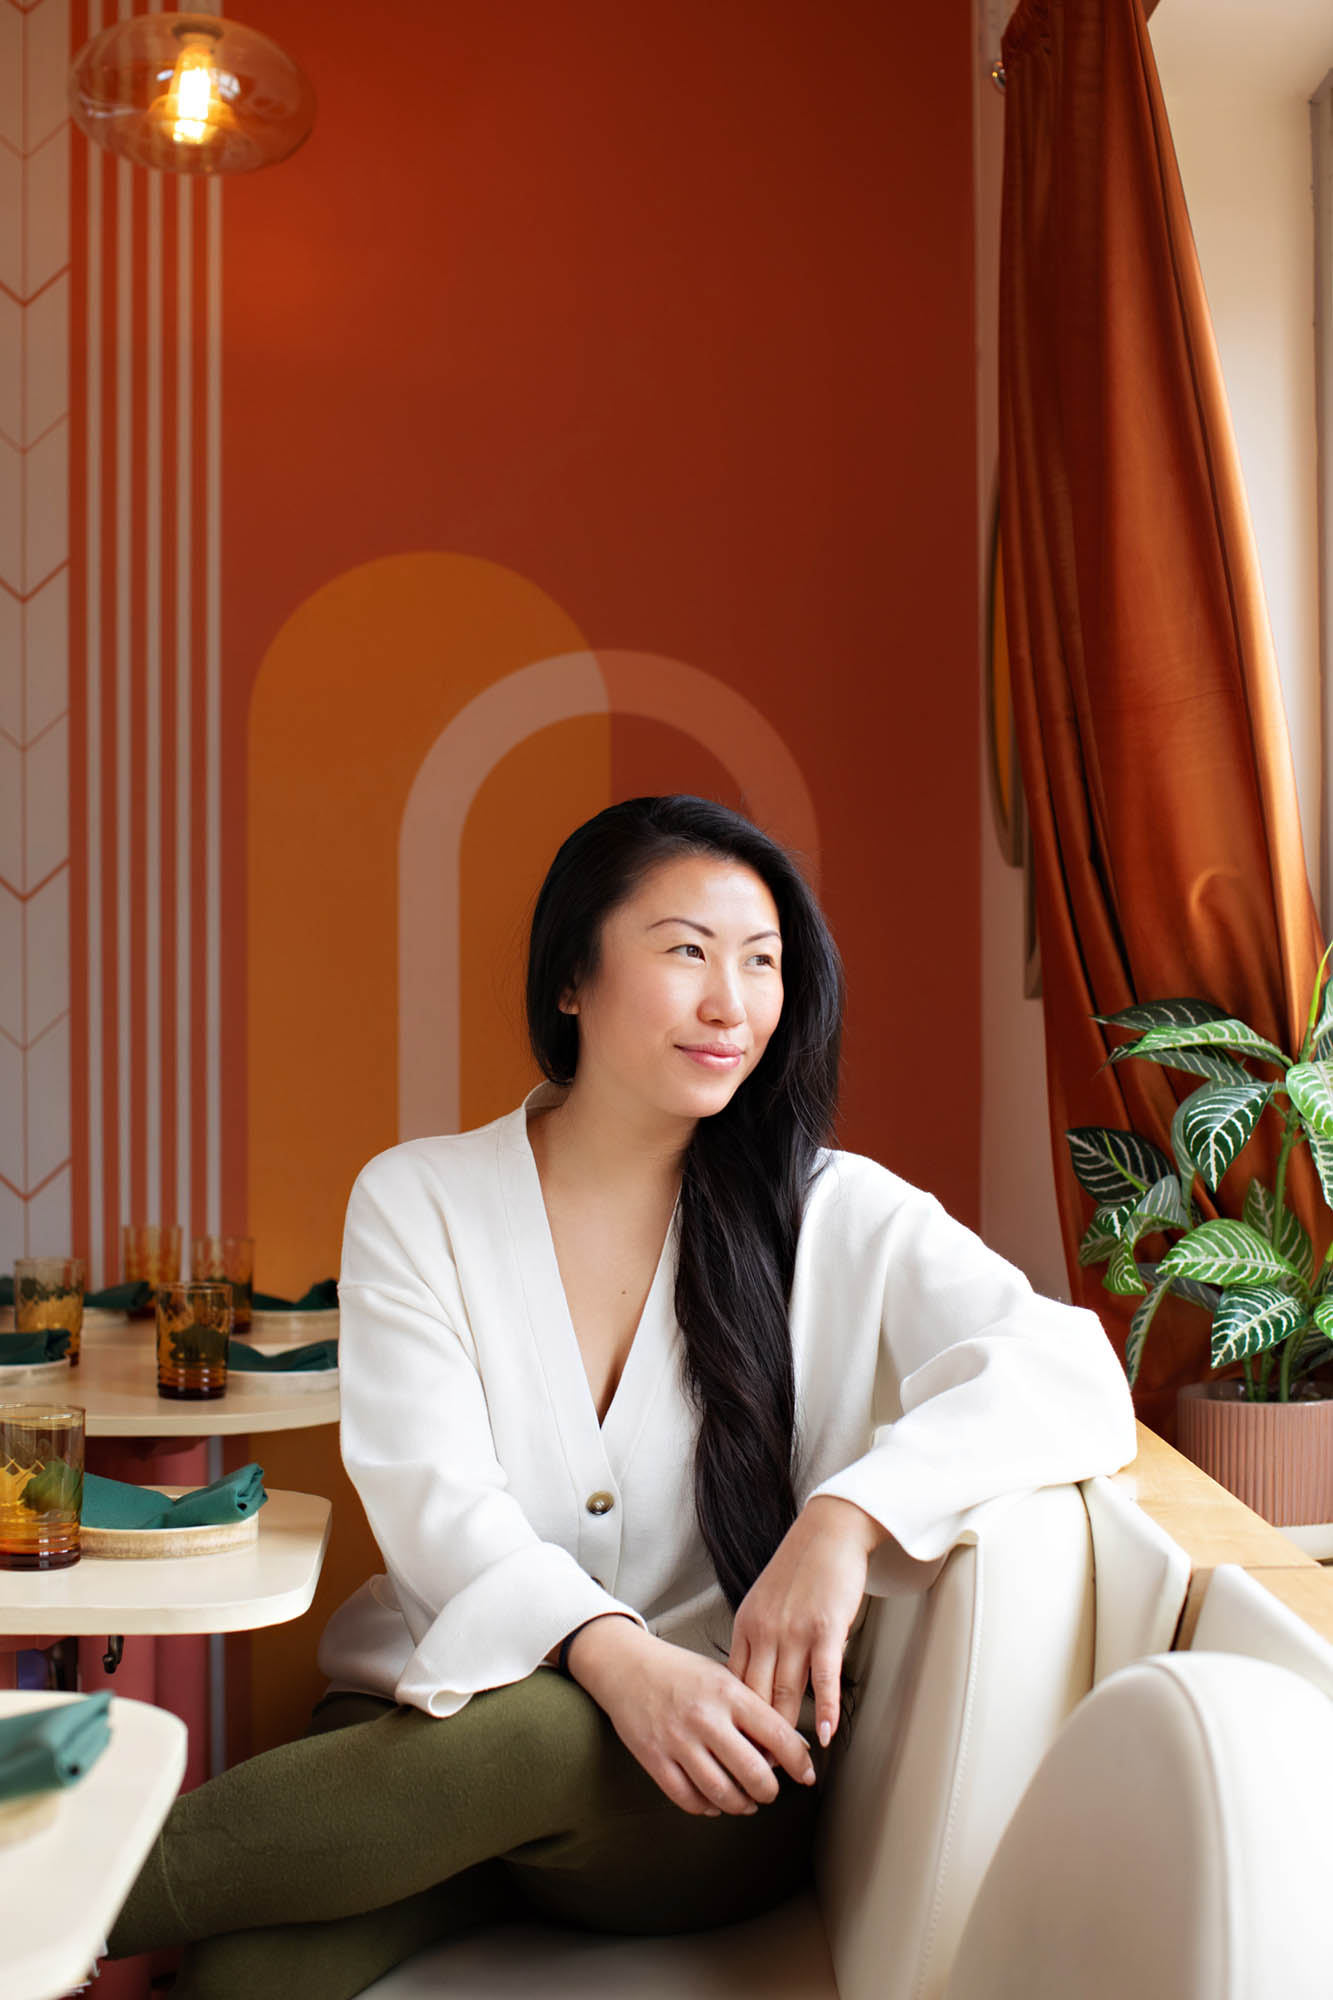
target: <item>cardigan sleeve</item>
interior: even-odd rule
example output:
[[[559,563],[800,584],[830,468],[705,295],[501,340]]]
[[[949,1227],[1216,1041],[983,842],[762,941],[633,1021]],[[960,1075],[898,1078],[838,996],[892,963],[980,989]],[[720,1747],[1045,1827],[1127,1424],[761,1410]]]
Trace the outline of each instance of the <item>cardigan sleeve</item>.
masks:
[[[891,1540],[872,1558],[869,1587],[877,1592],[902,1586],[907,1564],[936,1565],[956,1543],[973,1540],[985,1514],[1039,1488],[1112,1472],[1134,1458],[1137,1446],[1134,1411],[1124,1372],[1095,1313],[1036,1294],[1025,1275],[947,1213],[937,1199],[876,1168],[879,1187],[873,1220],[857,1198],[879,1307],[872,1435],[869,1450],[813,1490],[853,1501],[888,1530]],[[907,1198],[883,1200],[886,1185]]]
[[[354,1186],[347,1211],[340,1282],[341,1441],[344,1464],[363,1506],[415,1647],[394,1687],[395,1699],[439,1717],[455,1713],[476,1692],[525,1679],[568,1632],[589,1618],[614,1610],[644,1621],[595,1582],[566,1549],[540,1538],[512,1493],[495,1452],[483,1383],[460,1310],[451,1314],[425,1269],[438,1262],[443,1219],[401,1174],[390,1189],[373,1161]]]

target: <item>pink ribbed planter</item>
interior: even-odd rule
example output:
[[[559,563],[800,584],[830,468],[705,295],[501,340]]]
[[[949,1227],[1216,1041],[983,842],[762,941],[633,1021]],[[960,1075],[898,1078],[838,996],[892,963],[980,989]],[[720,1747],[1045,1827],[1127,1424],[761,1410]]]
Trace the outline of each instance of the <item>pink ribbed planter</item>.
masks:
[[[1287,1403],[1250,1403],[1236,1399],[1229,1384],[1194,1384],[1177,1392],[1178,1446],[1183,1454],[1275,1526],[1333,1523],[1333,1398]]]

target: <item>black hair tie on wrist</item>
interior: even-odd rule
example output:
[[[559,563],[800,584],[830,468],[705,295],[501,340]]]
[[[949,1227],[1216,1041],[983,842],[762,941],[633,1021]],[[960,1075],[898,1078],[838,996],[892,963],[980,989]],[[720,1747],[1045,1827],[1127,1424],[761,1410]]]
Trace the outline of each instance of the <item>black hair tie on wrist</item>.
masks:
[[[568,1663],[569,1650],[574,1640],[589,1624],[596,1622],[596,1618],[589,1618],[567,1634],[560,1645],[556,1662],[557,1671],[567,1678],[573,1680]]]

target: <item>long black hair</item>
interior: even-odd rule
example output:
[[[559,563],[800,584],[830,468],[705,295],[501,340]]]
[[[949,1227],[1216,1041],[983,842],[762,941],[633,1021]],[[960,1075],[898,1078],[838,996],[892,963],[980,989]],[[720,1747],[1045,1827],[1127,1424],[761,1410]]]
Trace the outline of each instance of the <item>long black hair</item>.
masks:
[[[578,1020],[560,1009],[560,999],[597,971],[602,925],[655,865],[699,853],[745,864],[765,883],[776,905],[783,944],[781,1016],[760,1061],[721,1112],[699,1119],[686,1152],[681,1189],[675,1307],[685,1346],[687,1387],[700,1417],[693,1476],[697,1519],[721,1586],[734,1611],[794,1520],[795,1386],[788,1313],[801,1215],[820,1147],[832,1138],[844,996],[840,959],[819,907],[791,855],[750,821],[718,803],[687,795],[634,798],[608,808],[577,828],[558,849],[536,901],[530,936],[526,994],[528,1033],[538,1065],[554,1083],[572,1082],[578,1058]]]

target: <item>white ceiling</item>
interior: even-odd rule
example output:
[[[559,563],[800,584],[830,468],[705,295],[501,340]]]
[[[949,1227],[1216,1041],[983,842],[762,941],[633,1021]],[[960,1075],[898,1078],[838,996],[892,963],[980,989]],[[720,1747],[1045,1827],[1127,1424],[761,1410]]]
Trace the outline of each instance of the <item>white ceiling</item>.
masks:
[[[1218,87],[1237,86],[1309,98],[1333,67],[1333,0],[1159,0],[1150,22],[1150,35],[1160,60],[1180,77],[1187,69],[1192,83]]]

